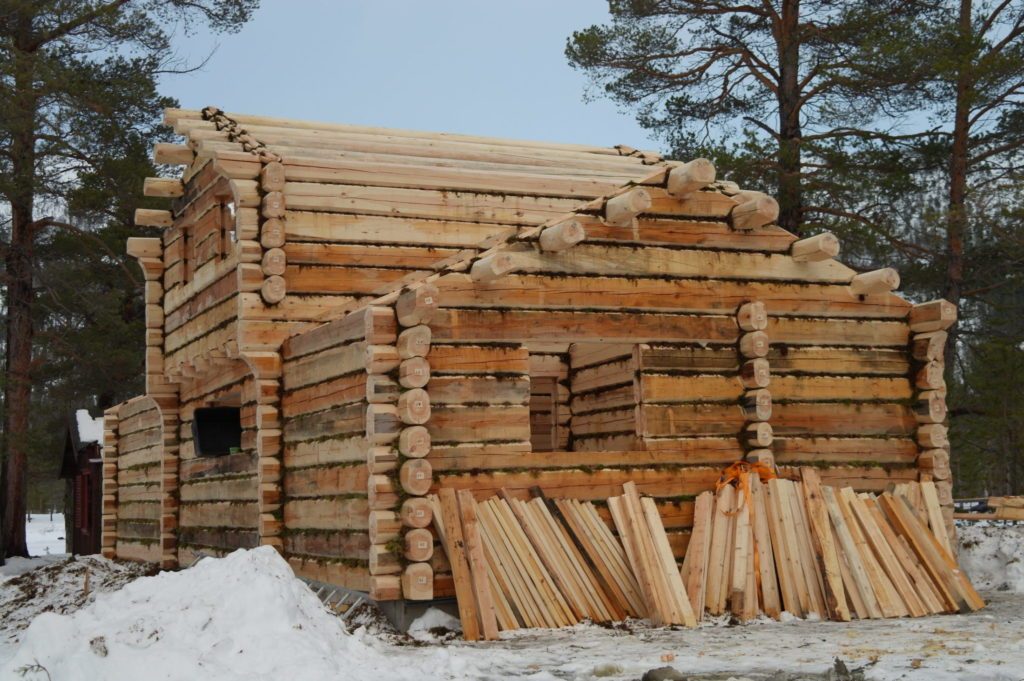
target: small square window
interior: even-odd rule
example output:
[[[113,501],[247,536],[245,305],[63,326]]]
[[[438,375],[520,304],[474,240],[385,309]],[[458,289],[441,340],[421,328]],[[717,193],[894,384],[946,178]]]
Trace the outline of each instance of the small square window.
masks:
[[[211,457],[224,456],[239,451],[241,444],[241,426],[240,409],[236,407],[206,407],[195,410],[192,425],[192,434],[196,455],[200,457]]]

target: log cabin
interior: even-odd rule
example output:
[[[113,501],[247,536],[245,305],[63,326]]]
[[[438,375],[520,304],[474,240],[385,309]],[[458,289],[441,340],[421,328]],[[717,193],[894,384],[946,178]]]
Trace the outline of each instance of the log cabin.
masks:
[[[450,568],[433,532],[427,495],[441,487],[464,489],[485,500],[503,488],[524,498],[535,485],[551,496],[603,500],[631,481],[656,500],[678,560],[687,547],[695,494],[713,487],[723,467],[743,459],[775,465],[783,475],[804,464],[819,467],[824,482],[870,492],[911,480],[935,479],[951,531],[952,508],[942,351],[957,309],[943,300],[912,304],[894,293],[900,278],[891,268],[861,273],[836,261],[840,242],[829,232],[800,238],[773,224],[779,208],[773,198],[719,179],[706,159],[679,162],[623,145],[607,148],[304,122],[222,112],[212,106],[201,111],[170,109],[165,120],[185,141],[155,146],[156,163],[184,168],[180,174],[146,180],[144,194],[169,199],[167,210],[138,210],[136,223],[163,229],[161,238],[130,238],[128,248],[146,275],[146,393],[105,412],[103,553],[173,567],[248,546],[273,545],[302,577],[398,604],[452,596]]]

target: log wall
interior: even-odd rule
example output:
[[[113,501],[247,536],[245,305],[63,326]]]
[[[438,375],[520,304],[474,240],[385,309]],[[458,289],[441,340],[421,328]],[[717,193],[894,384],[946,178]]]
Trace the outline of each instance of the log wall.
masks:
[[[110,449],[111,456],[105,455],[105,463],[111,460],[116,463],[116,485],[106,490],[116,495],[116,515],[114,521],[114,556],[123,559],[159,563],[161,559],[162,472],[164,435],[161,413],[156,403],[149,397],[138,397],[121,404],[116,411],[116,422],[108,424],[116,437],[116,446]]]
[[[371,489],[368,462],[368,356],[385,343],[393,343],[397,334],[393,310],[373,309],[357,318],[342,319],[290,339],[284,346],[281,401],[283,463],[283,551],[297,575],[362,591],[370,590],[370,509],[379,506],[390,509],[398,501],[395,491]],[[397,434],[398,423],[390,424]]]
[[[180,564],[187,567],[201,555],[222,555],[239,548],[251,548],[259,545],[258,529],[256,427],[256,385],[249,368],[242,360],[225,360],[214,372],[200,380],[189,380],[182,383],[179,433],[180,443],[179,485],[180,495],[178,550]],[[192,425],[195,409],[209,406],[239,406],[242,429],[239,452],[215,457],[197,456],[192,434]]]

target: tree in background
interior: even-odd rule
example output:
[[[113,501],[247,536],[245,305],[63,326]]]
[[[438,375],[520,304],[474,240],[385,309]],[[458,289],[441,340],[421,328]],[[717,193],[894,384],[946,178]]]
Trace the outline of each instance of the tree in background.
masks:
[[[67,221],[67,202],[85,174],[99,175],[111,163],[124,156],[125,145],[155,133],[165,100],[156,93],[157,76],[179,67],[171,59],[172,31],[201,23],[220,31],[236,31],[249,19],[259,0],[1,0],[0,5],[0,100],[5,101],[0,116],[0,195],[9,209],[8,239],[4,245],[5,349],[2,494],[0,529],[0,551],[12,555],[28,555],[25,538],[26,482],[33,382],[35,322],[38,318],[39,243],[54,229],[80,233],[82,228]]]
[[[824,201],[807,204],[808,185],[827,183],[826,173],[847,140],[868,139],[882,135],[876,123],[910,107],[901,97],[905,89],[891,77],[896,67],[907,65],[899,46],[906,44],[920,10],[912,3],[890,0],[831,2],[820,0],[737,2],[726,0],[609,0],[612,23],[574,32],[565,50],[572,65],[585,71],[613,100],[638,109],[641,124],[660,133],[675,147],[721,146],[720,137],[741,132],[748,161],[761,151],[769,166],[753,167],[762,187],[768,177],[780,205],[779,225],[800,234],[809,216],[834,215],[848,217],[850,212]]]

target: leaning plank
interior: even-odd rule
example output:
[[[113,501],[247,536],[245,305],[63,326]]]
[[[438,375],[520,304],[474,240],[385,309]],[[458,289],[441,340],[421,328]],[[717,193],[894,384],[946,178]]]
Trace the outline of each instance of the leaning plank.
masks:
[[[455,489],[441,488],[438,493],[442,519],[445,529],[445,547],[452,569],[460,618],[463,627],[464,639],[472,641],[480,640],[481,632],[470,568],[465,549],[465,541],[462,528],[462,519]]]
[[[706,579],[711,541],[711,527],[713,519],[715,499],[713,493],[709,491],[699,494],[695,503],[693,529],[686,553],[683,567],[681,572],[686,590],[691,603],[691,608],[697,620],[702,619],[705,608]]]
[[[827,509],[822,498],[821,483],[816,468],[805,467],[800,470],[809,523],[812,534],[814,550],[820,566],[823,579],[825,602],[831,620],[850,621],[850,615],[842,582],[838,555],[834,542]]]
[[[877,601],[865,568],[862,562],[854,540],[838,502],[834,489],[830,487],[822,487],[823,498],[836,531],[836,535],[844,557],[850,570],[854,586],[857,590],[859,598],[865,604],[866,612],[857,611],[862,617],[879,618],[882,614]]]
[[[696,617],[686,593],[684,585],[656,505],[654,500],[649,497],[644,497],[640,501],[649,531],[653,541],[657,561],[664,576],[668,589],[668,594],[678,618],[681,617],[681,623],[690,628],[696,627]]]
[[[751,508],[754,549],[757,554],[758,579],[760,586],[760,603],[765,614],[775,619],[780,619],[782,606],[767,512],[766,490],[758,475],[753,473],[750,477]],[[693,541],[696,537],[696,509],[695,512],[695,525]]]
[[[470,571],[473,590],[485,640],[496,640],[498,636],[497,624],[488,576],[487,567],[477,516],[476,503],[471,493],[465,490],[460,490],[457,495],[465,545]]]
[[[920,490],[922,495],[929,526],[942,548],[950,555],[954,555],[939,501],[935,483],[931,481],[920,482]]]

